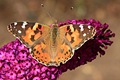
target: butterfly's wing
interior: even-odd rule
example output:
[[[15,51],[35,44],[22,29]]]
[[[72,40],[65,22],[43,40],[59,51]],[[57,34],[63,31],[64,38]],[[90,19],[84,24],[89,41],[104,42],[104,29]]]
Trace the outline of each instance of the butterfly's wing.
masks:
[[[45,25],[41,25],[38,23],[24,22],[15,22],[11,24],[7,27],[7,28],[9,32],[10,32],[16,37],[24,44],[28,47],[28,48],[32,46],[37,39],[40,38],[44,37],[47,33],[45,32],[49,31],[50,28],[49,27]]]
[[[59,37],[61,37],[57,40],[62,43],[59,44],[59,50],[58,48],[57,55],[59,55],[55,57],[55,61],[58,63],[62,62],[63,63],[67,62],[72,57],[74,53],[74,49],[75,50],[81,47],[85,42],[93,37],[95,37],[93,36],[97,33],[96,32],[95,28],[89,25],[80,24],[78,25],[68,24],[70,25],[65,25],[60,27],[59,30]]]
[[[71,48],[75,50],[82,46],[85,42],[92,38],[93,38],[96,33],[96,31],[94,27],[90,25],[81,24],[77,25],[79,24],[74,25],[76,24],[72,25],[74,24],[70,24],[68,25],[67,25],[60,27],[61,32],[59,33],[62,33],[62,31],[65,31],[65,34],[63,34],[68,42],[70,43],[70,46],[73,47]]]
[[[22,42],[26,46],[30,49],[30,53],[31,53],[33,57],[41,63],[44,64],[48,64],[51,60],[50,61],[49,51],[50,51],[48,47],[49,47],[49,37],[50,27],[45,25],[42,25],[38,23],[22,22],[15,22],[11,24],[7,27],[9,32],[10,32]]]

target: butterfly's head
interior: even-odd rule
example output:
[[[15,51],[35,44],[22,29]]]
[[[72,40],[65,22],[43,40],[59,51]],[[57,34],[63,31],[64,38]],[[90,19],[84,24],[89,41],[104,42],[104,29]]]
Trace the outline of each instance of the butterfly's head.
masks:
[[[58,24],[52,24],[53,29],[54,28],[57,28],[58,26]]]

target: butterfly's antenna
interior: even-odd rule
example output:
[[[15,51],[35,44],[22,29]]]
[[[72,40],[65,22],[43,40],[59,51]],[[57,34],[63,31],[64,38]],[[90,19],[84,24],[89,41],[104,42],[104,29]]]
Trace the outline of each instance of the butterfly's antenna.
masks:
[[[44,4],[40,4],[42,5],[40,6],[44,8],[44,10],[54,23],[57,23],[57,19],[56,21],[51,15],[49,11],[45,9],[47,8],[44,7]]]

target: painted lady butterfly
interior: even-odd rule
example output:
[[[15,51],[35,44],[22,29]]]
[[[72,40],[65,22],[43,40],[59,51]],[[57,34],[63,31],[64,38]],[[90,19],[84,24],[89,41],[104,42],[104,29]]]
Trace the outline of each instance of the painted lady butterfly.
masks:
[[[17,38],[27,47],[28,47],[33,58],[37,60],[38,62],[48,66],[59,66],[61,62],[62,63],[64,64],[65,63],[70,59],[71,59],[74,54],[74,51],[81,47],[84,43],[93,37],[96,33],[96,32],[95,28],[89,25],[81,24],[71,24],[65,25],[58,27],[58,25],[57,24],[53,24],[52,27],[51,27],[37,23],[23,22],[14,22],[7,27],[9,32],[10,32]]]

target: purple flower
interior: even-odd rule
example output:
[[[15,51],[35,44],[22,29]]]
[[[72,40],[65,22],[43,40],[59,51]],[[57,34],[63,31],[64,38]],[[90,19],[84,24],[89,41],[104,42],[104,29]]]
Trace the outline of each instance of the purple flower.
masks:
[[[105,51],[102,49],[107,49],[108,44],[109,46],[113,43],[110,39],[110,38],[115,36],[115,35],[109,28],[108,30],[108,26],[105,22],[105,24],[102,24],[98,21],[96,21],[92,19],[89,20],[69,20],[65,22],[61,23],[59,23],[59,26],[67,24],[87,24],[91,25],[95,28],[97,32],[93,39],[90,40],[85,43],[82,47],[75,51],[73,58],[68,61],[67,63],[63,64],[62,64],[58,67],[50,66],[52,67],[45,66],[39,63],[34,59],[32,57],[29,52],[28,48],[26,48],[17,38],[16,40],[9,43],[1,48],[0,49],[0,79],[7,80],[56,80],[59,76],[61,74],[69,69],[70,70],[72,70],[81,65],[83,65],[87,63],[88,62],[90,62],[95,59],[98,54],[103,55],[105,54]]]
[[[37,77],[37,76],[32,79],[34,80],[40,80],[40,77]]]
[[[9,72],[6,72],[5,76],[5,80],[9,79],[10,80],[16,80],[16,73],[11,70],[7,71]]]

